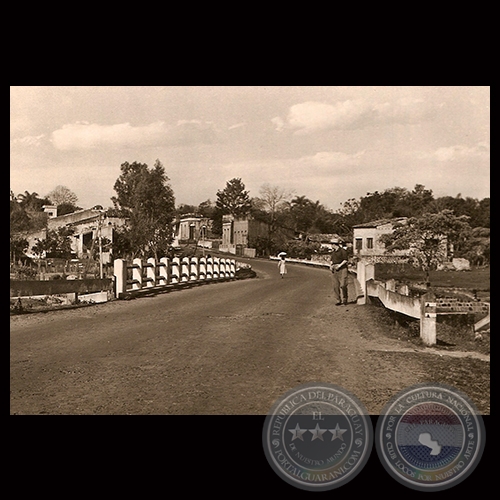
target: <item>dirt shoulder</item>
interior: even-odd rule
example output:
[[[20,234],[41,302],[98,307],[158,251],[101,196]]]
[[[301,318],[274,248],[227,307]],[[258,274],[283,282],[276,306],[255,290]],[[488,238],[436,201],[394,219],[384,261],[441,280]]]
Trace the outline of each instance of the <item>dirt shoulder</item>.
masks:
[[[376,305],[363,306],[376,326],[374,330],[367,331],[364,336],[370,345],[366,347],[372,355],[380,357],[383,362],[397,366],[400,359],[404,358],[405,372],[413,371],[415,375],[415,383],[434,382],[446,384],[457,388],[469,396],[482,414],[490,414],[490,336],[489,332],[476,337],[470,325],[459,325],[453,326],[444,323],[438,324],[438,337],[436,346],[428,347],[423,344],[419,336],[418,321],[408,320],[403,317]],[[384,377],[398,377],[397,373],[390,370]]]

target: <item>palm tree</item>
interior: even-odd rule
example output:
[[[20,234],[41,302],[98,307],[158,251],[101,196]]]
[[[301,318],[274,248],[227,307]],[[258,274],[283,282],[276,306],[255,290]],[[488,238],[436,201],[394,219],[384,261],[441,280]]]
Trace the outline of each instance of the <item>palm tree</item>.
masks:
[[[17,198],[19,201],[22,208],[27,209],[36,209],[37,205],[40,200],[38,197],[38,193],[34,192],[30,194],[27,190],[23,193],[18,195]]]

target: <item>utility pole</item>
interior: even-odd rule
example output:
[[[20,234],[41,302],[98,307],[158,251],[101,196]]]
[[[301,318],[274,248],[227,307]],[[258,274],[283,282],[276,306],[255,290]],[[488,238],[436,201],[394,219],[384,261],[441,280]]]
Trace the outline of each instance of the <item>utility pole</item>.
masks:
[[[98,227],[99,247],[99,254],[100,274],[100,278],[102,281],[103,277],[103,267],[102,246],[102,218],[103,214],[101,213],[100,212],[99,219]]]
[[[98,238],[99,250],[100,274],[100,278],[103,279],[103,271],[102,248],[102,242],[101,231],[103,215],[103,212],[100,212],[97,225],[97,228],[91,228],[96,230],[96,237]],[[95,243],[96,238],[92,238],[92,241],[89,256],[85,268],[83,278],[86,278],[91,262],[94,249]]]

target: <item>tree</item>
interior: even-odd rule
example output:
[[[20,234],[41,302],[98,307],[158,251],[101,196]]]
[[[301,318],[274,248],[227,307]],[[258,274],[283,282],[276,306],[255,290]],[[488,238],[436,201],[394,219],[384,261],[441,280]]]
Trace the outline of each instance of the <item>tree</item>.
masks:
[[[465,215],[470,217],[469,223],[471,227],[490,227],[490,198],[485,198],[480,201],[470,197],[462,198],[460,192],[456,197],[449,196],[445,196],[435,199],[433,206],[433,211],[438,211],[446,209],[453,210],[456,216]]]
[[[74,229],[69,227],[62,227],[55,230],[48,230],[45,239],[38,241],[32,248],[33,252],[40,257],[45,253],[47,256],[51,257],[70,258],[72,254],[71,240],[74,233]]]
[[[459,257],[463,257],[469,260],[472,265],[479,266],[489,264],[490,260],[490,228],[476,227],[473,228],[469,237],[456,250],[455,255]]]
[[[11,262],[16,262],[24,256],[26,259],[25,253],[29,246],[28,241],[24,238],[20,236],[11,236],[10,241],[10,254]]]
[[[388,252],[399,250],[407,250],[408,254],[414,265],[425,271],[426,283],[430,286],[430,271],[436,268],[438,264],[443,262],[449,245],[465,240],[470,233],[470,227],[465,216],[456,217],[451,210],[444,210],[438,213],[430,213],[420,217],[411,217],[406,222],[395,225],[392,233],[381,236],[381,242],[384,243]]]
[[[184,204],[180,204],[177,208],[177,215],[181,216],[187,214],[196,214],[198,210],[196,206],[194,205]]]
[[[68,214],[73,213],[78,210],[81,210],[81,207],[79,207],[71,203],[67,203],[65,202],[58,205],[57,206],[57,216],[60,216]]]
[[[249,192],[245,190],[245,186],[241,179],[242,178],[234,178],[229,181],[227,181],[226,186],[222,191],[218,189],[217,194],[216,206],[220,209],[223,214],[230,214],[237,218],[247,216],[251,209],[251,204],[249,196]]]
[[[268,224],[268,232],[267,237],[259,237],[252,243],[252,247],[256,248],[259,255],[274,253],[274,250],[283,243],[283,237],[278,233],[281,225],[286,224],[284,213],[288,207],[287,202],[293,193],[278,186],[273,186],[265,182],[261,187],[259,192],[260,197],[251,199],[253,217]]]
[[[172,188],[168,183],[169,179],[161,162],[157,159],[152,169],[146,164],[136,162],[130,163],[126,162],[121,165],[121,174],[114,184],[114,189],[118,195],[111,198],[116,210],[123,216],[129,219],[129,229],[127,235],[130,239],[130,244],[133,256],[140,255],[144,257],[152,255],[158,258],[166,253],[169,245],[172,240],[172,225],[175,218],[175,200]]]
[[[297,232],[306,233],[315,228],[318,217],[324,208],[319,201],[314,202],[302,195],[292,199],[289,205],[289,211],[293,222],[294,228]]]
[[[211,218],[213,218],[214,213],[216,209],[216,207],[214,203],[209,199],[205,201],[200,203],[197,208],[197,212],[204,217]]]
[[[36,231],[42,229],[46,226],[48,215],[42,211],[42,205],[50,200],[40,199],[37,193],[30,193],[26,190],[24,194],[19,194],[16,198],[11,190],[10,213],[10,230],[11,238],[19,233],[26,233],[30,231]]]
[[[130,256],[134,254],[134,250],[132,242],[131,231],[127,225],[114,229],[113,230],[112,255],[113,259],[123,258],[125,259]]]
[[[403,215],[410,215],[414,217],[419,216],[428,211],[434,200],[433,194],[432,190],[425,189],[425,186],[420,184],[416,184],[413,190],[405,196],[402,197],[399,204],[401,207],[401,211],[407,211]]]
[[[39,194],[35,192],[29,193],[27,190],[23,193],[18,195],[17,199],[19,202],[21,207],[28,212],[37,212],[42,211],[42,206],[51,203],[50,199],[46,198],[39,198]]]
[[[57,206],[64,204],[68,204],[76,207],[76,202],[77,204],[78,199],[77,195],[68,188],[62,185],[57,185],[47,196],[51,203]]]
[[[476,227],[490,228],[490,197],[482,199],[479,203],[477,213],[474,219],[474,224],[471,219],[471,226]]]
[[[209,199],[199,204],[197,211],[200,215],[207,218],[212,220],[211,235],[215,237],[222,237],[222,210],[214,203]]]
[[[259,193],[260,195],[260,200],[262,201],[264,210],[266,210],[271,216],[271,221],[275,220],[277,212],[291,196],[293,193],[282,188],[277,186],[273,186],[267,183],[266,183],[261,186]]]
[[[27,213],[15,199],[15,196],[10,202],[10,229],[11,235],[18,232],[27,230],[29,229],[30,219]]]

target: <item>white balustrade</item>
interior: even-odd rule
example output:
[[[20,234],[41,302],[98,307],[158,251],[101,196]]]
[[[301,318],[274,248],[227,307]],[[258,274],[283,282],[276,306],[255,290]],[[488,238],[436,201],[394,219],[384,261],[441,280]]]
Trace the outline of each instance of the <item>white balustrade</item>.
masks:
[[[115,284],[114,282],[115,294],[115,298],[121,298],[125,293],[127,289],[127,264],[126,260],[122,259],[114,259],[114,276]]]
[[[220,260],[218,257],[214,257],[213,260],[213,274],[212,272],[213,279],[219,279],[219,266]]]
[[[205,257],[201,257],[199,261],[199,265],[198,274],[199,280],[203,281],[206,280],[206,259]]]
[[[198,258],[196,257],[191,257],[190,262],[190,276],[189,274],[190,281],[197,281],[198,279]]]
[[[133,260],[132,271],[132,290],[138,290],[142,288],[143,278],[142,258],[135,258]]]
[[[169,258],[165,257],[162,257],[158,266],[158,284],[161,285],[167,285],[169,282],[169,277],[170,263]]]
[[[147,275],[146,280],[146,287],[152,287],[156,286],[156,259],[153,257],[147,259],[146,270],[147,268],[146,275]]]
[[[213,258],[211,257],[207,257],[206,264],[206,279],[208,280],[212,280],[213,278]]]
[[[179,283],[180,279],[180,260],[177,256],[172,259],[171,268],[171,276],[170,283],[175,284]]]
[[[144,262],[139,258],[135,258],[129,265],[125,259],[114,259],[114,265],[115,297],[122,298],[128,293],[143,289],[179,286],[196,282],[201,284],[216,280],[231,279],[235,277],[236,263],[234,259],[214,257],[185,257],[181,259],[177,257],[171,259],[164,257],[157,262],[153,257]]]
[[[181,260],[181,282],[185,282],[189,281],[189,266],[190,268],[189,262],[189,258],[184,256]]]

